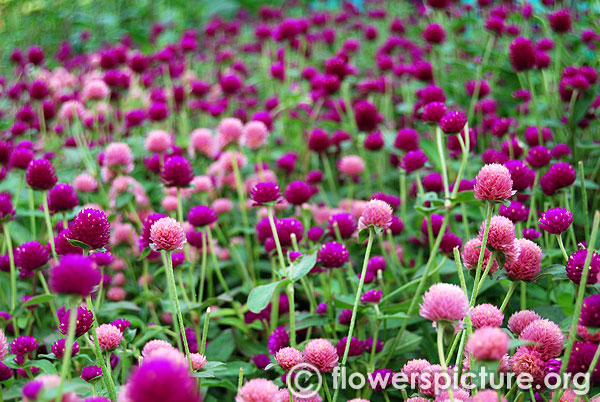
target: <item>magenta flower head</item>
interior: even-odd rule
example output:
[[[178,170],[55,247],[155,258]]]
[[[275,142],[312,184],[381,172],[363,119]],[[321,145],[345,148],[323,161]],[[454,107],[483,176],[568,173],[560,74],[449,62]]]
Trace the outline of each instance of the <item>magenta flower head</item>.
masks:
[[[35,190],[49,190],[56,184],[58,180],[56,172],[50,161],[46,159],[38,159],[30,161],[26,171],[25,178],[28,185]]]
[[[526,157],[526,161],[534,168],[541,168],[547,165],[550,161],[552,156],[549,150],[545,147],[541,145],[538,145],[531,148],[528,153]]]
[[[15,213],[15,210],[12,203],[11,194],[3,192],[0,195],[0,220],[2,221],[9,220],[13,218]]]
[[[49,254],[47,248],[36,241],[30,241],[23,244],[16,248],[15,253],[15,262],[17,266],[27,271],[32,271],[42,267],[49,261]]]
[[[260,182],[253,187],[251,191],[251,198],[254,202],[254,206],[259,206],[267,204],[273,204],[279,202],[281,199],[281,192],[280,188],[276,183],[272,182]]]
[[[177,359],[173,359],[167,356],[157,356],[149,359],[133,370],[130,378],[125,387],[124,392],[128,401],[145,402],[159,401],[172,402],[200,402],[202,399],[197,389],[196,383],[196,379],[190,375],[188,366],[182,363]]]
[[[518,191],[523,190],[533,185],[535,177],[535,171],[529,168],[525,162],[518,160],[510,160],[503,163],[510,173],[513,184],[512,189]]]
[[[320,339],[313,339],[306,345],[303,353],[305,362],[314,365],[320,372],[328,372],[334,369],[338,364],[339,357],[336,349],[332,343],[328,340],[319,338]]]
[[[280,366],[284,371],[288,371],[303,361],[302,353],[293,347],[284,347],[278,351],[275,355],[275,359]]]
[[[51,350],[58,359],[62,358],[66,349],[66,339],[63,338],[58,340],[52,345]],[[77,354],[79,352],[80,348],[79,344],[76,341],[72,346],[72,354],[73,356]]]
[[[511,332],[517,336],[520,336],[521,333],[531,322],[542,319],[538,314],[531,310],[523,310],[513,314],[508,321],[508,327]]]
[[[402,159],[400,163],[401,168],[405,169],[406,173],[409,174],[423,167],[427,161],[427,157],[425,153],[419,149],[407,152],[405,156]]]
[[[493,216],[490,221],[487,242],[487,246],[494,250],[507,251],[512,250],[515,239],[515,227],[511,220],[502,216]],[[478,235],[479,240],[483,242],[483,237],[486,225],[486,222],[483,222]]]
[[[507,258],[504,267],[508,275],[515,280],[530,281],[534,280],[541,270],[542,250],[537,244],[527,239],[517,239],[515,242],[516,247],[518,248],[519,252],[517,257]]]
[[[383,120],[382,116],[379,113],[374,105],[370,102],[366,100],[359,100],[354,106],[354,111],[355,119],[358,129],[365,132],[370,132],[374,131],[377,127]]]
[[[518,348],[514,355],[510,359],[509,363],[512,370],[517,376],[527,373],[533,377],[533,384],[543,384],[545,373],[545,361],[539,352],[527,346],[523,346]]]
[[[82,368],[80,377],[85,381],[87,382],[91,382],[95,380],[100,379],[101,376],[102,378],[102,371],[100,367],[96,366],[87,366]]]
[[[25,170],[29,164],[33,159],[35,154],[32,150],[24,146],[17,146],[10,155],[9,165],[14,168],[21,169]]]
[[[245,383],[242,387],[238,389],[238,392],[235,398],[235,402],[280,402],[279,389],[273,382],[266,379],[256,378]]]
[[[318,261],[323,267],[328,268],[337,268],[342,266],[349,261],[349,253],[344,245],[336,242],[329,242],[324,244],[319,248],[318,253]]]
[[[539,220],[539,225],[540,229],[552,234],[559,235],[567,230],[573,221],[573,213],[569,212],[564,208],[559,207],[555,208],[549,209],[543,213],[541,218]]]
[[[51,290],[57,293],[79,295],[85,297],[90,295],[101,280],[101,272],[90,257],[79,255],[68,254],[62,257],[57,265],[50,270],[50,278],[49,283]]]
[[[378,199],[373,199],[368,202],[363,210],[361,217],[359,219],[359,230],[371,227],[371,226],[377,229],[386,229],[390,227],[392,219],[393,208],[386,202]]]
[[[586,326],[584,327],[599,328],[600,326],[600,294],[594,294],[584,299],[581,310],[581,313],[579,321],[579,325]]]
[[[76,326],[75,333],[77,337],[81,336],[88,332],[91,328],[94,320],[94,317],[90,310],[89,310],[84,307],[80,306],[77,311],[76,322]],[[57,313],[59,320],[59,330],[63,335],[67,335],[68,333],[70,310],[65,311],[62,307]]]
[[[580,284],[583,270],[588,251],[587,249],[582,249],[572,254],[567,261],[566,268],[567,277],[572,280],[576,284]],[[600,273],[600,255],[593,251],[587,281],[587,285],[592,285],[598,282],[598,273]]]
[[[313,194],[313,190],[310,185],[303,181],[291,181],[286,188],[284,196],[289,203],[293,205],[300,205],[306,202],[310,199]]]
[[[67,211],[71,210],[79,204],[79,199],[77,194],[72,186],[68,184],[64,183],[59,183],[51,189],[48,193],[48,205],[50,213],[54,214],[60,212]]]
[[[376,304],[379,303],[382,297],[382,291],[379,289],[375,289],[365,292],[361,297],[361,302],[364,303],[372,303]]]
[[[447,112],[447,108],[443,102],[431,102],[424,106],[422,111],[421,118],[423,121],[434,122],[439,123],[444,116],[445,116]]]
[[[282,326],[277,328],[273,331],[269,337],[267,344],[270,354],[274,354],[281,349],[289,345],[289,334],[286,332],[285,327]]]
[[[521,202],[513,200],[509,205],[501,205],[499,209],[499,215],[503,216],[509,219],[514,223],[519,222],[523,222],[527,220],[529,213],[529,208],[522,204]]]
[[[560,9],[548,14],[548,19],[551,27],[554,32],[559,33],[565,33],[571,30],[572,25],[570,11],[567,9]]]
[[[213,209],[207,206],[203,205],[199,205],[192,207],[188,213],[188,222],[196,227],[201,227],[212,224],[218,220],[218,216]]]
[[[481,168],[476,178],[476,182],[474,188],[475,198],[485,201],[500,201],[511,197],[514,193],[512,189],[513,183],[509,170],[501,164],[488,164]]]
[[[541,177],[540,182],[542,189],[546,195],[553,195],[558,190],[562,188],[567,187],[574,183],[576,176],[576,171],[574,167],[565,162],[558,162],[553,164],[547,172]]]
[[[562,331],[558,325],[551,321],[546,319],[542,319],[531,322],[521,333],[518,339],[535,342],[537,344],[528,346],[541,354],[543,359],[546,360],[557,357],[561,352],[563,348],[563,343],[564,337]]]
[[[417,150],[419,146],[419,133],[415,130],[411,128],[401,128],[398,132],[394,141],[394,147],[398,149],[406,151],[410,151]]]
[[[163,250],[168,251],[181,250],[186,242],[186,237],[184,229],[181,226],[175,219],[168,217],[160,219],[153,224],[150,231],[150,239],[152,243],[151,246],[155,251]]]
[[[464,319],[468,312],[469,306],[469,302],[465,293],[460,287],[453,284],[443,283],[438,283],[431,286],[429,290],[423,295],[423,301],[420,307],[420,315],[424,318],[434,321],[460,321]]]
[[[499,327],[503,324],[504,316],[502,312],[501,312],[499,308],[491,304],[481,304],[476,306],[471,310],[470,315],[472,323],[475,328],[491,327]]]
[[[530,39],[523,37],[517,37],[510,43],[509,52],[510,63],[515,71],[518,72],[529,70],[534,68],[536,59],[536,51],[532,42]]]
[[[332,237],[336,237],[336,225],[342,239],[346,239],[351,237],[354,233],[357,228],[357,222],[352,214],[343,212],[330,216],[328,224],[328,229],[329,233]],[[320,234],[317,239],[320,238]],[[309,235],[310,238],[310,232]]]
[[[486,327],[484,328],[480,328],[473,332],[469,338],[466,344],[465,350],[476,359],[482,361],[500,361],[508,352],[508,350],[510,339],[506,332],[500,328],[490,327]]]
[[[81,210],[71,223],[69,224],[67,238],[71,240],[75,240],[85,244],[91,249],[100,249],[108,244],[110,236],[110,224],[104,212],[100,210],[91,208],[86,208]]]
[[[10,353],[14,354],[18,356],[27,354],[34,351],[39,347],[39,343],[37,342],[36,338],[29,336],[21,336],[16,338],[11,342],[10,347]]]
[[[194,177],[194,172],[191,163],[185,158],[181,156],[175,155],[166,159],[160,173],[162,183],[166,186],[173,187],[186,187],[191,183]]]
[[[461,132],[464,128],[467,121],[467,117],[464,112],[458,111],[453,111],[444,115],[440,120],[440,127],[444,133],[449,134],[457,134]]]

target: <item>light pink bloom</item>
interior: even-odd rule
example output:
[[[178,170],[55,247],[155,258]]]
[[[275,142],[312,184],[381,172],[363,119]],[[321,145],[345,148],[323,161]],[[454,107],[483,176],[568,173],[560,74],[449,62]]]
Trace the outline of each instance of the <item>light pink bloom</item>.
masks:
[[[339,357],[336,349],[331,342],[325,339],[320,338],[311,340],[305,347],[303,354],[306,362],[313,365],[321,372],[328,372],[334,369],[338,364]]]
[[[235,402],[279,402],[279,388],[272,382],[268,380],[260,378],[256,378],[245,383],[242,387],[238,389],[238,392],[235,398]]]
[[[431,286],[429,290],[423,295],[423,302],[420,306],[420,315],[425,318],[435,321],[460,321],[464,319],[468,312],[469,306],[469,301],[464,291],[457,285],[445,283],[438,283]]]
[[[186,241],[185,232],[179,223],[174,218],[166,217],[158,220],[151,226],[150,233],[150,239],[153,244],[153,248],[156,250],[165,250],[170,251],[182,249]]]
[[[82,192],[94,192],[98,189],[98,184],[96,178],[92,175],[85,173],[77,175],[73,181],[73,186],[77,191]]]
[[[243,133],[244,128],[243,124],[239,119],[230,117],[222,119],[217,128],[219,145],[224,148],[231,143],[238,142]]]
[[[262,121],[249,121],[244,127],[243,131],[242,144],[251,149],[257,149],[261,147],[266,141],[269,135],[268,129]]]
[[[393,211],[390,205],[384,201],[375,199],[368,202],[359,220],[358,226],[359,230],[365,229],[372,225],[376,228],[381,229],[385,229],[389,228],[391,224]]]
[[[341,173],[351,177],[355,177],[359,176],[363,172],[365,168],[365,164],[363,160],[360,156],[354,155],[350,155],[342,157],[338,160],[337,165],[338,168]]]
[[[200,370],[202,368],[206,365],[207,361],[206,357],[205,356],[198,353],[190,353],[190,358],[192,365],[192,369],[196,371]]]
[[[500,361],[507,353],[510,340],[509,336],[500,328],[485,327],[475,330],[468,339],[465,350],[472,355],[475,359],[489,361],[494,360]]]
[[[158,349],[165,348],[173,349],[174,348],[171,344],[166,341],[158,339],[154,339],[147,342],[144,346],[141,353],[144,358],[149,356]]]
[[[499,327],[502,325],[504,318],[504,314],[495,306],[491,304],[481,304],[476,306],[471,310],[470,315],[474,328],[491,327]]]
[[[499,201],[510,198],[514,194],[512,190],[513,183],[510,172],[505,166],[498,164],[487,164],[481,168],[476,178],[476,182],[474,188],[475,198],[486,201]]]
[[[122,334],[118,327],[110,324],[101,324],[96,330],[98,341],[100,347],[103,351],[116,349],[119,345],[123,338]]]

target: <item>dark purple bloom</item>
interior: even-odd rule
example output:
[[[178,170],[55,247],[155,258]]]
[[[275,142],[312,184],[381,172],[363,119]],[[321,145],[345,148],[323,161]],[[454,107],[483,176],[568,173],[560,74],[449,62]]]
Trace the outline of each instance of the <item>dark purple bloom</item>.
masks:
[[[251,198],[254,202],[254,206],[259,206],[263,205],[267,203],[274,203],[279,201],[281,196],[281,192],[279,187],[276,183],[270,182],[262,182],[257,184],[252,188],[251,193]]]
[[[335,225],[337,225],[340,235],[342,239],[346,239],[351,237],[357,228],[357,222],[353,215],[349,213],[344,212],[335,214],[330,217],[329,220],[328,228],[330,236],[336,237],[335,229]]]
[[[113,321],[110,324],[117,327],[122,332],[126,331],[125,330],[131,326],[131,322],[125,319],[117,319]]]
[[[375,130],[379,124],[383,119],[375,107],[371,102],[364,100],[359,100],[354,106],[354,112],[356,124],[359,130],[367,132],[371,132]]]
[[[49,160],[45,159],[37,159],[30,162],[27,168],[25,177],[28,185],[35,190],[49,190],[57,183],[58,179],[54,168]]]
[[[523,222],[527,220],[529,213],[529,208],[524,205],[518,201],[512,200],[508,206],[502,204],[499,209],[499,215],[503,216],[509,219],[514,223],[519,222]]]
[[[5,381],[13,377],[14,373],[13,369],[12,369],[5,364],[1,362],[0,363],[0,382]]]
[[[67,238],[72,240],[76,240],[85,244],[93,250],[102,248],[108,244],[110,236],[110,224],[104,212],[100,210],[91,208],[86,208],[81,210],[71,223],[69,224]]]
[[[90,295],[101,280],[101,274],[99,269],[97,269],[91,258],[84,256],[70,254],[62,257],[57,265],[50,270],[50,279],[49,283],[51,290],[57,293],[70,294],[76,294],[84,297]]]
[[[349,261],[349,253],[344,245],[336,242],[329,242],[324,244],[319,248],[318,253],[318,260],[320,264],[327,268],[334,268],[341,267]]]
[[[373,390],[383,390],[387,388],[392,384],[392,380],[395,374],[391,369],[384,368],[380,369],[373,370],[373,373],[369,374],[369,377],[373,379],[373,385],[370,385]]]
[[[544,212],[539,220],[539,228],[549,233],[558,235],[566,231],[573,222],[573,213],[569,212],[564,208],[559,207],[551,209]]]
[[[29,241],[31,242],[24,243],[15,249],[15,262],[17,266],[27,271],[32,271],[45,265],[49,259],[49,254],[47,248],[36,241]]]
[[[79,199],[77,194],[72,186],[68,184],[64,183],[59,183],[51,189],[48,193],[48,203],[49,211],[53,214],[60,212],[67,211],[72,209],[79,204]]]
[[[579,324],[587,327],[598,328],[600,327],[600,294],[594,294],[584,299],[581,310],[581,316],[580,314]]]
[[[442,118],[446,115],[447,109],[443,102],[432,102],[427,104],[423,108],[422,114],[421,116],[422,120],[426,121],[439,123]]]
[[[581,277],[587,256],[588,251],[585,249],[574,252],[566,263],[567,275],[577,286],[581,281]],[[594,251],[590,264],[590,268],[588,273],[587,282],[588,285],[592,285],[598,282],[598,274],[600,271],[600,255]]]
[[[281,244],[284,247],[288,247],[293,245],[292,234],[294,234],[298,242],[302,241],[303,236],[304,228],[302,224],[299,220],[292,218],[284,218],[282,219],[278,219],[275,224],[277,233]]]
[[[509,56],[512,67],[517,72],[529,70],[535,66],[536,56],[536,51],[532,42],[530,39],[523,37],[517,37],[510,43],[509,52]]]
[[[405,170],[407,174],[411,173],[423,167],[427,161],[427,157],[424,152],[419,149],[407,152],[405,156],[402,159],[400,165]]]
[[[516,160],[510,160],[503,164],[509,170],[513,184],[512,189],[519,191],[523,190],[531,186],[535,179],[535,172],[527,166],[527,164],[522,161]]]
[[[292,205],[300,205],[306,202],[310,199],[313,194],[313,190],[311,186],[303,181],[292,181],[287,185],[284,195],[285,199]]]
[[[217,215],[212,208],[204,205],[197,205],[190,209],[188,213],[188,222],[196,227],[201,227],[212,224],[218,220],[218,216]]]
[[[189,185],[193,179],[194,173],[191,163],[185,158],[181,156],[175,155],[166,159],[160,173],[162,183],[166,186],[175,187],[185,187]]]
[[[66,347],[65,349],[66,344],[66,340],[65,338],[61,338],[54,343],[51,348],[52,352],[59,359],[63,357]],[[80,348],[79,344],[75,341],[72,346],[72,356],[74,356],[79,352]]]
[[[9,164],[11,167],[19,169],[27,169],[28,165],[33,159],[35,155],[33,151],[26,147],[21,146],[17,146],[10,155]]]
[[[342,325],[349,325],[351,321],[352,315],[352,310],[350,309],[343,309],[340,313],[338,317],[338,322]]]
[[[260,354],[252,356],[252,359],[254,363],[259,369],[264,370],[271,362],[271,360],[269,356],[265,354]]]
[[[440,245],[440,249],[443,253],[448,254],[452,256],[454,248],[458,247],[459,249],[462,245],[462,241],[459,236],[451,232],[443,233],[442,239]]]
[[[21,336],[16,338],[11,342],[10,347],[10,353],[17,355],[25,355],[36,350],[38,348],[39,344],[35,338],[30,336]]]
[[[535,229],[531,228],[524,228],[522,231],[522,233],[523,237],[529,240],[534,240],[540,237],[541,235],[541,233]]]
[[[364,303],[379,303],[382,297],[382,291],[378,289],[374,289],[366,292],[361,296],[361,302]]]
[[[446,114],[441,118],[440,123],[440,127],[444,133],[449,134],[457,134],[461,132],[467,122],[467,116],[463,112],[457,111],[453,111]]]
[[[404,128],[399,130],[396,136],[394,143],[394,147],[406,151],[413,151],[418,149],[419,145],[419,135],[417,131],[411,128]]]
[[[530,149],[527,155],[526,160],[532,167],[536,168],[540,168],[546,166],[550,162],[551,158],[551,154],[549,150],[543,146],[539,145]]]
[[[84,307],[80,306],[77,311],[76,324],[75,334],[78,337],[86,333],[91,329],[93,322],[94,317],[90,310]],[[68,335],[69,318],[70,310],[65,311],[63,307],[62,309],[57,312],[60,324],[59,328],[60,332],[64,335]]]
[[[354,337],[351,337],[350,344],[348,356],[358,356],[364,353],[364,347],[363,342]],[[340,340],[336,346],[338,356],[341,358],[344,354],[348,338],[345,337]]]
[[[274,354],[282,348],[289,346],[289,334],[286,332],[285,327],[282,326],[277,328],[273,331],[269,337],[267,344],[270,354]]]

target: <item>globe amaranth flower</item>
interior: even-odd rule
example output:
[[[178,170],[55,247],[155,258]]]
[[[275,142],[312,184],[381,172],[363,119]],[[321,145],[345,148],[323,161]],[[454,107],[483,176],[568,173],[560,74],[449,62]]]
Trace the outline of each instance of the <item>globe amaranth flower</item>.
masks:
[[[31,241],[22,244],[16,248],[14,257],[16,265],[27,271],[32,271],[45,265],[49,259],[48,249],[43,245],[36,241]]]
[[[481,241],[477,238],[475,238],[470,240],[464,245],[462,255],[463,262],[469,270],[477,268],[479,257],[481,253]],[[483,270],[488,266],[489,260],[491,256],[491,251],[486,247],[481,268]],[[489,272],[493,274],[497,271],[498,267],[498,263],[495,258]]]
[[[533,384],[543,384],[543,380],[545,375],[545,361],[539,352],[527,346],[520,346],[510,360],[510,366],[515,375],[519,376],[525,373],[530,374],[533,378]]]
[[[516,238],[514,225],[510,219],[502,216],[493,216],[490,221],[487,241],[486,245],[494,250],[509,251],[513,248],[513,244]],[[484,221],[481,226],[478,236],[479,240],[483,241],[485,229],[487,223]]]
[[[364,303],[375,303],[375,304],[379,303],[382,297],[382,291],[379,289],[375,289],[365,292],[361,297],[361,302]]]
[[[590,368],[598,347],[597,343],[589,342],[582,342],[576,341],[573,346],[572,352],[567,367],[567,372],[571,374],[583,373],[587,373]],[[597,365],[592,371],[590,381],[597,384],[600,380],[600,369]]]
[[[304,181],[292,181],[287,185],[284,195],[285,199],[292,205],[300,205],[308,201],[312,197],[313,193],[313,188]]]
[[[340,158],[337,162],[337,167],[340,173],[341,173],[352,178],[355,178],[361,175],[365,168],[365,162],[360,156],[356,155],[347,155]]]
[[[394,147],[401,150],[406,151],[411,151],[419,149],[419,133],[415,130],[411,128],[401,128],[397,133],[396,137],[394,141]]]
[[[38,159],[30,161],[26,171],[25,178],[28,185],[35,190],[49,190],[57,183],[58,179],[56,172],[50,161],[46,159]]]
[[[76,337],[83,335],[89,331],[92,328],[94,317],[91,311],[84,307],[80,306],[77,311],[75,333]],[[57,313],[59,320],[59,330],[63,335],[67,335],[68,333],[70,310],[61,309]]]
[[[370,102],[366,100],[361,100],[356,102],[353,108],[354,110],[354,115],[357,126],[359,130],[366,132],[371,132],[375,130],[379,124],[383,121],[383,117],[379,113],[374,105]]]
[[[564,337],[562,331],[558,325],[551,321],[546,319],[542,319],[531,322],[528,326],[524,328],[519,336],[519,339],[535,342],[535,345],[530,345],[529,348],[533,349],[540,353],[545,361],[546,360],[557,357],[562,352]]]
[[[273,331],[269,337],[267,344],[270,353],[274,354],[283,348],[289,345],[289,335],[285,329],[286,328],[282,326],[277,328]]]
[[[72,186],[68,184],[64,183],[59,183],[51,189],[48,193],[48,207],[51,214],[71,210],[79,204],[79,199],[77,194]]]
[[[507,258],[504,267],[508,275],[515,280],[530,281],[534,280],[541,270],[542,250],[537,244],[527,239],[516,239],[515,244],[519,251],[517,258]]]
[[[503,324],[504,316],[502,312],[501,312],[499,308],[491,304],[481,304],[476,306],[472,309],[470,313],[471,321],[475,328],[492,327],[499,327]]]
[[[192,207],[188,213],[187,221],[196,227],[201,227],[212,224],[218,220],[218,216],[213,209],[207,206],[203,205],[199,205]]]
[[[582,325],[588,327],[596,328],[600,327],[600,294],[594,294],[584,299],[581,310],[581,314],[579,320],[579,325]]]
[[[440,127],[444,133],[449,134],[457,134],[461,132],[464,128],[467,121],[467,116],[463,112],[457,111],[453,111],[444,115],[440,120]]]
[[[190,353],[190,359],[192,366],[193,371],[197,371],[201,369],[206,365],[207,361],[206,357],[205,356],[198,353]]]
[[[348,356],[359,356],[363,354],[365,350],[363,342],[353,336],[350,340],[350,344],[349,349]],[[344,338],[340,339],[336,346],[337,353],[340,358],[343,358],[345,351],[348,339],[347,337],[342,337]]]
[[[257,379],[252,379],[247,382],[239,389],[235,398],[235,402],[280,402],[279,389],[273,382],[266,379],[256,378]]]
[[[552,156],[549,150],[545,147],[541,145],[537,145],[530,149],[527,155],[526,160],[532,167],[537,168],[541,168],[547,165],[550,161]]]
[[[407,152],[405,156],[402,159],[400,163],[400,167],[404,169],[408,175],[409,174],[423,167],[427,161],[427,157],[425,153],[419,149]]]
[[[25,355],[36,350],[39,346],[39,344],[35,338],[30,336],[21,336],[16,338],[11,342],[10,347],[10,353],[17,355]]]
[[[277,234],[281,245],[285,247],[293,246],[292,235],[294,235],[298,243],[302,240],[304,231],[304,227],[300,221],[294,218],[284,218],[282,219],[278,219],[275,224]]]
[[[102,248],[108,244],[110,237],[110,224],[104,212],[100,210],[91,208],[86,208],[81,210],[71,223],[69,224],[67,238],[71,240],[76,240],[85,244],[92,249],[98,249]]]
[[[576,171],[574,167],[565,162],[558,162],[553,164],[550,168],[540,179],[540,184],[545,195],[553,195],[558,190],[573,184],[576,178]]]
[[[549,209],[542,214],[542,216],[539,220],[539,225],[540,229],[552,234],[559,235],[567,230],[573,221],[573,214],[564,208],[558,207],[556,208]]]
[[[438,283],[431,286],[429,290],[424,294],[419,313],[424,318],[434,321],[460,321],[464,319],[468,312],[469,306],[469,301],[464,291],[459,287],[455,285],[446,283]]]
[[[504,163],[504,166],[509,170],[513,184],[512,189],[519,191],[524,190],[528,188],[533,185],[535,178],[535,172],[527,166],[527,164],[522,161],[518,160],[509,160]]]
[[[169,217],[158,219],[151,227],[150,232],[150,237],[151,245],[154,250],[158,250],[173,251],[182,249],[187,240],[184,229],[181,226],[178,221]]]
[[[254,202],[254,206],[259,206],[270,203],[276,203],[280,201],[281,197],[281,191],[279,187],[276,183],[270,182],[260,182],[253,187],[251,191],[251,198]]]
[[[341,267],[349,261],[349,252],[343,244],[335,242],[329,242],[322,245],[319,249],[317,255],[319,264],[326,268],[336,268]]]
[[[494,327],[484,327],[474,331],[468,339],[466,345],[465,350],[477,360],[490,361],[494,360],[497,361],[501,360],[508,352],[508,348],[510,340],[509,336],[502,329]]]
[[[525,71],[534,68],[536,59],[536,51],[532,42],[530,39],[523,37],[517,37],[510,43],[509,50],[509,56],[510,62],[514,70],[517,72]]]
[[[522,222],[526,221],[529,215],[529,208],[520,202],[515,200],[511,200],[509,206],[502,204],[499,209],[499,215],[500,215],[509,219],[514,223],[518,222]]]
[[[389,204],[384,201],[373,199],[368,202],[363,210],[361,217],[360,217],[358,226],[360,230],[373,226],[377,229],[386,229],[390,227],[393,210]]]
[[[306,362],[316,367],[320,372],[328,372],[334,369],[338,364],[339,357],[336,349],[331,342],[325,339],[320,338],[318,339],[314,339],[307,343],[303,352],[305,362]]]
[[[587,249],[582,249],[572,254],[569,258],[566,265],[566,272],[568,277],[576,284],[580,284],[583,271],[588,251]],[[600,273],[600,255],[594,251],[591,258],[587,280],[587,285],[591,285],[598,282],[598,273]]]
[[[66,346],[66,339],[63,338],[58,340],[52,345],[51,350],[58,359],[62,358],[65,352]],[[75,341],[72,346],[72,356],[74,356],[79,352],[80,348],[79,344]]]
[[[499,164],[489,164],[482,167],[477,176],[474,188],[475,198],[485,201],[500,201],[509,198],[514,194],[512,189],[513,183],[509,170],[505,167]]]
[[[3,192],[0,195],[0,220],[8,220],[14,218],[15,210],[12,203],[11,194]]]
[[[349,213],[343,212],[332,215],[329,219],[328,225],[328,229],[330,236],[335,237],[336,235],[336,226],[341,238],[344,239],[350,238],[357,229],[357,222],[353,215]]]
[[[288,371],[303,361],[303,357],[300,351],[293,347],[285,347],[276,352],[275,356],[275,360],[284,371]]]
[[[571,30],[572,25],[570,11],[567,9],[560,9],[548,14],[548,19],[551,27],[554,32],[559,33],[565,33]]]
[[[90,295],[101,280],[101,273],[90,257],[71,254],[62,256],[57,265],[50,270],[50,279],[49,281],[50,289],[57,293],[66,294],[73,294],[85,297]]]
[[[540,320],[541,318],[538,314],[531,310],[522,310],[515,313],[509,318],[508,323],[508,327],[516,336],[520,336],[521,332],[531,323],[536,320]]]
[[[160,173],[162,183],[166,186],[179,188],[188,186],[192,181],[194,177],[194,173],[193,168],[189,160],[181,156],[175,155],[166,159]]]
[[[96,330],[96,334],[100,347],[103,351],[116,349],[119,345],[123,338],[123,335],[119,328],[113,325],[109,324],[101,324]]]
[[[87,366],[82,368],[80,377],[85,381],[88,382],[99,379],[99,378],[103,376],[101,368],[97,366]]]

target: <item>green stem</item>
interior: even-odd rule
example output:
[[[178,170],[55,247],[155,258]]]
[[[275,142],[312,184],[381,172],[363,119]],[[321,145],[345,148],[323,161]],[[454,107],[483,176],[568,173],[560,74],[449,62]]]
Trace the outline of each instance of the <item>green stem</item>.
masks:
[[[227,294],[230,295],[230,290],[221,271],[215,250],[214,248],[212,232],[210,226],[207,226],[208,241],[211,255],[214,267],[219,281]]]
[[[586,241],[589,241],[589,220],[588,203],[588,199],[587,192],[585,184],[585,177],[584,170],[583,161],[579,161],[578,163],[581,188],[581,193],[583,201],[583,208],[582,208],[584,215],[584,219],[585,237]]]
[[[62,362],[62,366],[61,370],[60,381],[58,388],[57,396],[56,400],[61,401],[62,399],[64,382],[70,369],[72,350],[75,337],[76,321],[77,313],[78,311],[76,303],[72,303],[69,316],[69,321],[67,339],[65,345],[65,349]]]
[[[58,257],[56,252],[53,229],[50,217],[49,209],[48,204],[48,192],[44,190],[43,195],[43,204],[45,220],[48,233],[48,236],[50,244],[53,257],[55,261],[58,261]]]
[[[448,174],[446,164],[446,158],[444,154],[444,141],[440,127],[439,128],[439,124],[436,128],[436,142],[441,166],[445,200],[448,200],[449,196],[449,191]],[[460,136],[460,132],[458,135]]]
[[[9,256],[10,273],[11,283],[11,313],[14,313],[17,303],[17,288],[16,271],[14,258],[13,251],[12,241],[10,233],[6,224],[3,224],[3,228],[4,234]],[[18,332],[18,329],[15,325],[15,327]]]
[[[519,281],[516,281],[512,282],[506,295],[501,305],[500,310],[503,313],[508,304],[515,290],[519,283]]]
[[[569,259],[568,254],[567,254],[563,243],[561,234],[556,234],[556,237],[560,248],[566,263]]]
[[[437,347],[440,364],[442,368],[442,373],[447,373],[448,370],[444,353],[444,347],[443,343],[444,335],[445,324],[441,321],[436,323],[437,325]],[[447,390],[451,402],[454,402],[454,398],[452,389],[451,385]]]
[[[31,211],[30,220],[30,228],[31,234],[33,239],[37,238],[37,234],[36,225],[35,215],[32,213],[35,211],[34,192],[32,188],[29,188],[29,211]]]

